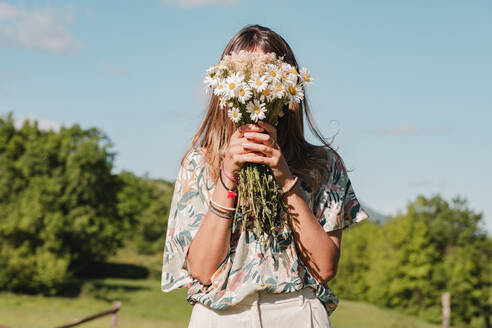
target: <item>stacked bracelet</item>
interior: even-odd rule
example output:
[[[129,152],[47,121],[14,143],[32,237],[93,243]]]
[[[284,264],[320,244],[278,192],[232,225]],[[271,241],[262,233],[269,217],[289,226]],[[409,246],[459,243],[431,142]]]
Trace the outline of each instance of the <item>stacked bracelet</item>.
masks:
[[[294,189],[294,188],[298,182],[298,176],[294,176],[294,181],[286,190],[282,190],[283,195],[286,195],[287,194]]]
[[[235,208],[234,211],[229,210],[225,211],[215,206],[213,201],[210,198],[209,204],[209,208],[211,212],[223,218],[229,219],[233,219]]]
[[[219,174],[220,180],[225,189],[228,190],[227,198],[233,198],[237,196],[237,193],[234,191],[237,190],[237,186],[236,186],[233,188],[228,188],[225,184],[222,177],[222,166],[220,170],[219,169]]]
[[[233,211],[237,210],[235,208],[227,207],[224,206],[219,204],[216,202],[211,198],[210,197],[210,202],[215,205],[225,210]]]

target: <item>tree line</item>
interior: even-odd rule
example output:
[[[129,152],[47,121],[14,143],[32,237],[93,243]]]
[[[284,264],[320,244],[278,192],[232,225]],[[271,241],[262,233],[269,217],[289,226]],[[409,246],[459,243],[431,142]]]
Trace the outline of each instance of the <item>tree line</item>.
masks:
[[[18,292],[54,295],[62,291],[77,273],[97,270],[96,266],[125,245],[131,244],[141,253],[154,253],[163,250],[165,229],[172,189],[172,183],[138,176],[128,171],[123,171],[118,174],[112,174],[115,153],[111,151],[112,143],[104,133],[95,128],[83,129],[77,124],[67,128],[62,126],[59,131],[42,131],[36,122],[25,121],[20,129],[15,127],[12,113],[0,117],[0,289]]]
[[[337,276],[330,282],[333,289],[347,299],[359,300],[390,308],[395,308],[434,323],[441,323],[441,295],[445,292],[451,292],[451,324],[463,327],[491,327],[490,318],[492,311],[492,240],[483,227],[483,216],[474,212],[468,208],[466,200],[457,195],[451,202],[445,201],[439,194],[429,197],[419,196],[413,201],[408,203],[406,212],[391,216],[382,225],[368,220],[361,222],[360,226],[344,234],[341,249],[341,257]]]
[[[114,146],[103,132],[95,128],[83,129],[77,124],[70,127],[61,127],[59,131],[42,131],[35,122],[25,121],[21,128],[16,128],[11,112],[0,117],[0,289],[23,293],[40,293],[46,295],[57,295],[77,273],[91,271],[120,248],[131,244],[142,254],[154,254],[163,250],[168,215],[174,183],[135,175],[128,171],[112,174],[115,153],[110,149]],[[490,317],[492,310],[492,240],[482,226],[483,216],[468,208],[466,200],[458,196],[449,203],[438,195],[427,197],[420,195],[407,205],[406,212],[391,216],[383,223],[367,220],[344,232],[337,276],[328,283],[341,299],[353,299],[403,311],[435,323],[441,320],[441,293],[451,292],[452,325],[491,328]]]

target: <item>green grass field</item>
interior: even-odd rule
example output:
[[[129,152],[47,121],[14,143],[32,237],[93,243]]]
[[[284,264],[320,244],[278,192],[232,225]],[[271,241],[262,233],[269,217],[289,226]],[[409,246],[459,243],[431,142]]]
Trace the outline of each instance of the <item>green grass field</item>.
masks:
[[[112,258],[113,261],[130,265],[144,265],[149,269],[150,275],[145,279],[114,278],[114,277],[84,280],[78,297],[45,297],[34,295],[20,295],[4,292],[0,294],[0,324],[9,328],[26,327],[55,327],[110,308],[114,300],[120,300],[122,304],[120,315],[120,327],[136,328],[143,327],[153,328],[180,327],[187,327],[192,308],[186,301],[186,289],[177,290],[170,293],[163,293],[160,288],[160,276],[161,256],[135,256],[132,251],[122,250]],[[333,327],[354,328],[416,328],[439,327],[427,324],[419,320],[402,314],[363,303],[341,300],[339,306],[330,318]],[[110,327],[110,317],[108,316],[79,326],[86,328]]]
[[[140,280],[118,279],[110,278],[96,281],[100,284],[100,290],[105,292],[91,296],[81,295],[76,298],[30,296],[5,293],[0,293],[0,324],[9,327],[54,327],[97,312],[110,308],[112,303],[111,298],[121,300],[123,304],[121,309],[120,320],[120,327],[186,327],[192,308],[185,300],[186,289],[179,290],[169,293],[163,293],[160,289],[160,281],[155,279]],[[330,318],[334,327],[355,328],[365,327],[370,328],[410,328],[439,327],[424,323],[417,319],[362,303],[341,300],[339,306]],[[105,317],[80,326],[90,328],[109,327],[110,317]]]

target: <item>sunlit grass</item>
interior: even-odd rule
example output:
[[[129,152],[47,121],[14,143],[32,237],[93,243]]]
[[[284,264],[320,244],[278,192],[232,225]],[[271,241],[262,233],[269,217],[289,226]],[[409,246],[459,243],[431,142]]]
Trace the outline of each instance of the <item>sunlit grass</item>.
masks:
[[[36,295],[21,295],[5,292],[0,293],[0,324],[10,328],[21,327],[55,327],[110,308],[115,300],[123,302],[120,314],[120,327],[136,328],[141,327],[151,328],[182,327],[187,327],[192,308],[186,301],[186,289],[177,290],[170,293],[163,293],[160,288],[160,279],[161,255],[144,256],[138,255],[131,249],[122,249],[114,256],[110,260],[117,263],[146,267],[149,272],[149,277],[145,279],[110,278],[92,279],[83,280],[79,295],[75,297],[44,297]],[[364,303],[342,300],[330,319],[334,328],[340,327],[347,328],[430,328],[439,326],[427,324],[420,320],[403,314]],[[102,318],[80,326],[86,328],[110,327],[110,316]]]

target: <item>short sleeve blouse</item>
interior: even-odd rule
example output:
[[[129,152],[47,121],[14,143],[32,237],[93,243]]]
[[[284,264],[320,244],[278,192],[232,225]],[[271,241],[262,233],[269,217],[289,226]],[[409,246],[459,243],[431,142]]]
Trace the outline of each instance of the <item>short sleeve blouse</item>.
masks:
[[[274,262],[272,253],[262,254],[255,245],[257,241],[250,231],[241,232],[237,229],[231,232],[231,245],[228,254],[211,278],[211,284],[205,285],[193,277],[185,264],[185,258],[190,244],[200,225],[201,220],[208,211],[208,203],[216,184],[209,178],[204,166],[202,149],[194,148],[188,154],[178,173],[172,198],[164,250],[161,284],[162,291],[168,292],[178,288],[188,288],[187,301],[192,305],[199,302],[213,309],[220,309],[230,307],[240,302],[249,294],[262,290],[272,293],[288,293],[307,287],[315,289],[316,295],[324,305],[329,315],[335,310],[339,301],[337,295],[325,284],[320,284],[310,273],[308,269],[297,256],[293,234],[289,230],[283,237],[281,253]],[[315,193],[301,180],[299,185],[305,199],[316,218],[325,231],[347,228],[367,218],[368,214],[360,205],[343,164],[335,152],[330,151],[330,172]]]

